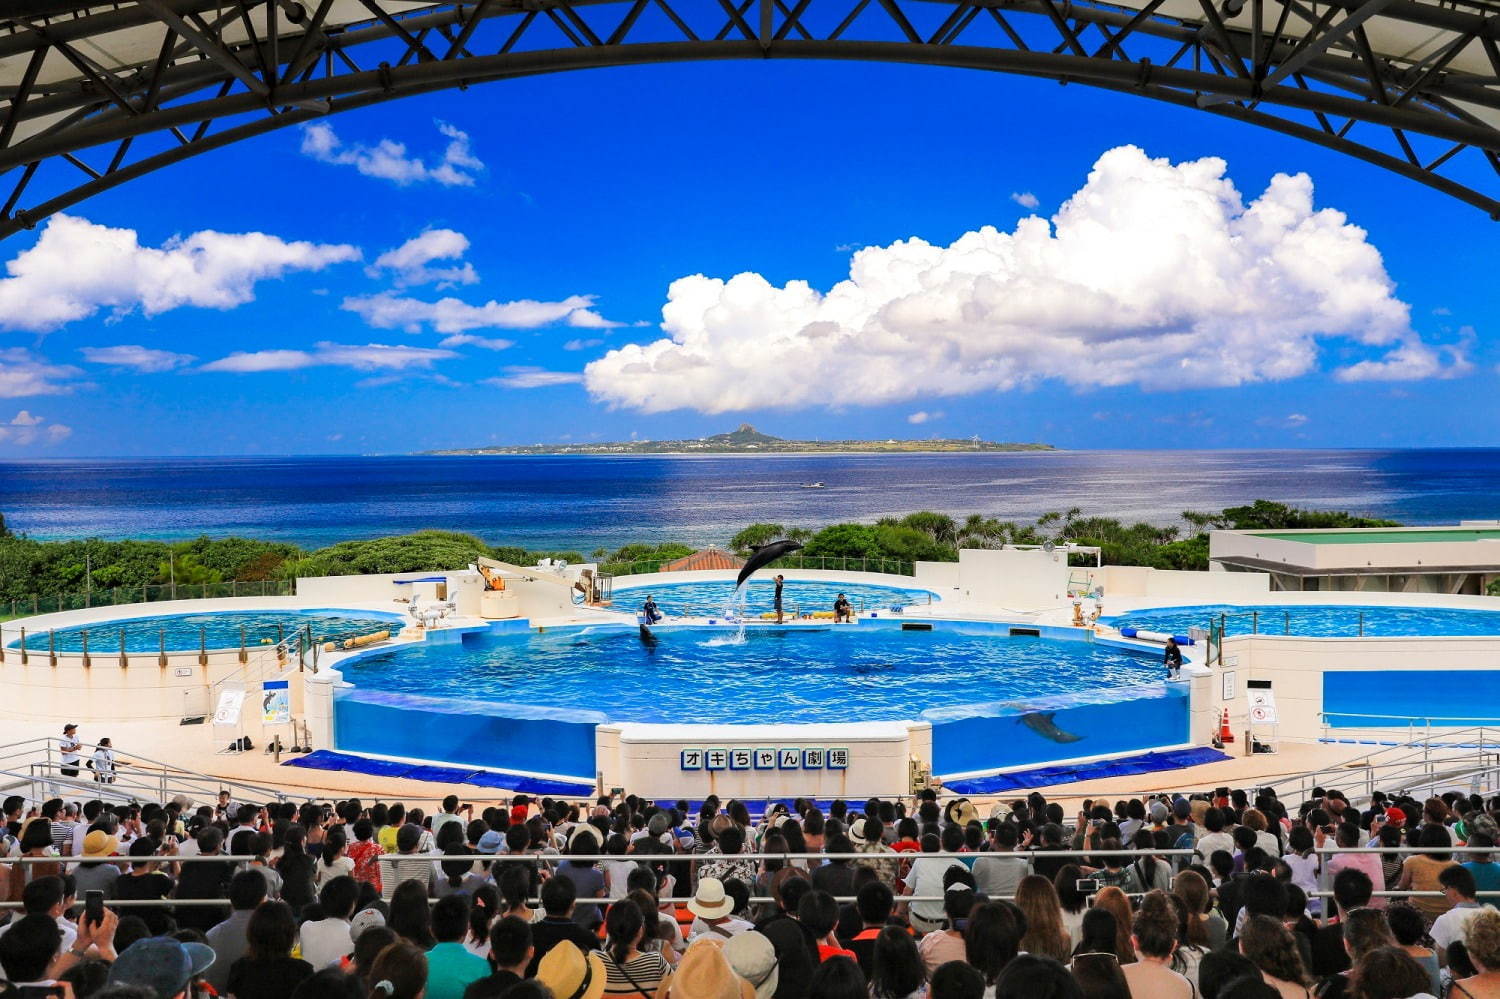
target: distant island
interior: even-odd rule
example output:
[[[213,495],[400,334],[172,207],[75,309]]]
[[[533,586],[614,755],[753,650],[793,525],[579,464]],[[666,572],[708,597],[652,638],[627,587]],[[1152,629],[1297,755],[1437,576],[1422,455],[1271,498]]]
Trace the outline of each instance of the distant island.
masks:
[[[749,424],[743,424],[734,431],[696,439],[542,444],[434,450],[420,453],[428,455],[628,455],[651,454],[747,454],[792,453],[865,454],[935,452],[1006,452],[1055,450],[1052,445],[1043,443],[992,442],[978,439],[870,440],[846,440],[824,441],[788,440],[761,433]]]

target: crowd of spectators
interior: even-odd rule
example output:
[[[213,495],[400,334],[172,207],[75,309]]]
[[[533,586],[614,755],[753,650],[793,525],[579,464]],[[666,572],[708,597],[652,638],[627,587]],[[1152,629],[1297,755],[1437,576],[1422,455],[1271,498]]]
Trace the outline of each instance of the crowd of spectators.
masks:
[[[743,801],[657,802],[618,796],[581,803],[523,796],[479,811],[450,796],[434,812],[379,802],[237,804],[226,791],[214,805],[7,800],[0,843],[0,894],[15,906],[0,930],[0,996],[99,999],[525,999],[939,999],[1500,999],[1500,864],[1493,859],[1500,800],[1450,794],[1421,801],[1378,795],[1362,809],[1330,789],[1288,808],[1273,792],[1223,792],[1086,802],[1074,815],[1037,793],[981,810],[966,798],[779,803],[754,816]]]

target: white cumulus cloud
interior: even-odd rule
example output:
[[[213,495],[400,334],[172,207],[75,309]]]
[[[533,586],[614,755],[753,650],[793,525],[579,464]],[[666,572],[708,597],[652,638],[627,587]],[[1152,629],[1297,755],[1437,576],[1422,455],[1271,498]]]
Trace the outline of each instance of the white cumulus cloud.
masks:
[[[351,246],[285,240],[260,232],[232,234],[207,230],[169,239],[158,248],[141,246],[135,229],[105,227],[74,216],[53,215],[35,244],[5,264],[8,277],[0,278],[0,328],[45,332],[105,310],[118,317],[138,308],[148,316],[187,306],[226,310],[253,300],[256,283],[300,270],[317,271],[336,263],[359,259],[359,250]]]
[[[57,395],[72,392],[78,385],[73,380],[84,373],[78,368],[70,365],[55,364],[23,348],[0,349],[0,398],[17,398],[44,395]]]
[[[364,371],[423,369],[430,368],[434,362],[460,356],[452,350],[383,344],[347,345],[320,341],[311,350],[275,349],[234,353],[203,365],[199,370],[213,372],[249,373],[294,370],[317,366],[342,366]]]
[[[319,122],[303,126],[301,153],[324,163],[353,166],[360,174],[391,181],[400,186],[429,181],[444,186],[474,186],[475,173],[484,169],[484,164],[472,153],[468,134],[447,122],[437,121],[435,125],[448,142],[441,156],[430,163],[417,156],[408,155],[406,144],[385,138],[372,146],[356,143],[346,144],[339,138],[330,124]]]
[[[413,334],[428,326],[438,333],[451,334],[486,328],[531,329],[566,320],[572,326],[594,326],[597,315],[591,312],[594,296],[574,295],[558,301],[541,301],[525,299],[502,303],[492,300],[481,305],[474,305],[450,296],[432,302],[383,292],[375,295],[350,297],[343,300],[340,308],[360,315],[369,326],[382,329],[402,329]],[[593,319],[578,320],[574,317],[587,312]]]
[[[597,338],[576,338],[566,341],[563,345],[563,349],[569,351],[578,351],[600,346],[604,343],[603,339]]]
[[[431,229],[378,256],[366,273],[375,278],[389,271],[398,288],[423,284],[435,284],[440,288],[458,284],[467,285],[479,282],[479,275],[469,262],[461,262],[470,245],[468,238],[462,233],[449,229]],[[454,266],[440,267],[429,266],[436,261],[455,261]]]
[[[574,372],[552,371],[532,366],[509,366],[504,369],[505,375],[483,380],[482,384],[515,389],[528,389],[578,383],[583,380],[582,374]]]
[[[137,345],[118,345],[103,347],[85,347],[80,350],[87,362],[109,366],[129,368],[146,373],[156,373],[170,371],[184,366],[196,360],[196,356]]]
[[[1154,389],[1231,385],[1296,377],[1317,369],[1320,340],[1334,338],[1379,355],[1339,372],[1342,378],[1409,378],[1462,373],[1468,363],[1457,348],[1446,365],[1412,328],[1408,306],[1396,298],[1379,252],[1339,210],[1314,208],[1312,183],[1306,175],[1276,175],[1262,194],[1246,205],[1217,157],[1175,164],[1126,145],[1102,154],[1083,185],[1050,220],[1029,215],[1007,233],[986,225],[943,248],[915,238],[854,253],[848,277],[824,294],[800,280],[778,287],[753,272],[723,280],[695,274],[672,282],[662,314],[668,338],[614,349],[585,367],[585,383],[594,398],[649,413],[688,407],[708,414],[756,408],[887,403],[1011,388],[1050,378],[1083,387],[1133,385]]]
[[[1025,192],[1013,192],[1010,196],[1011,200],[1022,207],[1032,211],[1040,206],[1040,202],[1037,196],[1031,192],[1027,191]]]
[[[488,338],[464,333],[448,335],[438,343],[440,347],[449,348],[468,345],[490,350],[505,350],[515,345],[515,341],[501,338]]]
[[[72,435],[72,428],[67,425],[49,421],[45,418],[22,409],[11,420],[0,426],[0,443],[9,443],[21,446],[27,446],[40,442],[50,444],[59,442]]]
[[[945,414],[941,411],[926,411],[920,410],[912,413],[907,416],[907,423],[914,425],[921,425],[933,421],[942,419]]]

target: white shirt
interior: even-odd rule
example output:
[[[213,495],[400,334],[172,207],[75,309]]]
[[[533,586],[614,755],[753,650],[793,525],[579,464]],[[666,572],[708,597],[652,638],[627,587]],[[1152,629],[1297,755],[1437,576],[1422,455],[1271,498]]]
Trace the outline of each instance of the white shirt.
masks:
[[[82,745],[76,736],[65,736],[61,738],[59,747],[61,755],[61,762],[63,766],[77,767],[80,761],[80,752]]]
[[[114,771],[114,763],[115,759],[113,751],[106,747],[98,747],[92,755],[95,773],[109,775]]]
[[[955,859],[917,856],[905,880],[907,890],[905,894],[913,896],[929,896],[941,899],[944,894],[943,879],[945,872],[952,867],[963,869],[965,865]],[[944,918],[944,902],[918,901],[910,903],[910,909],[913,914],[930,923],[941,922]]]
[[[1461,903],[1443,914],[1434,921],[1430,934],[1440,954],[1444,953],[1451,942],[1463,939],[1469,922],[1486,907],[1477,903]]]
[[[1196,854],[1206,862],[1211,858],[1213,853],[1222,850],[1232,855],[1237,851],[1232,835],[1222,831],[1214,833],[1206,833],[1200,837],[1194,847]]]
[[[690,941],[695,940],[702,936],[706,935],[713,939],[721,941],[754,929],[754,925],[746,920],[731,917],[722,923],[712,927],[700,917],[695,917],[688,935]]]
[[[321,920],[305,922],[301,927],[300,936],[302,958],[316,969],[320,970],[337,962],[353,949],[350,922],[340,919],[326,918]]]
[[[71,949],[77,940],[77,926],[59,915],[55,920],[61,933],[61,937],[57,953],[62,953]],[[4,935],[18,920],[19,916],[0,928],[0,936]]]

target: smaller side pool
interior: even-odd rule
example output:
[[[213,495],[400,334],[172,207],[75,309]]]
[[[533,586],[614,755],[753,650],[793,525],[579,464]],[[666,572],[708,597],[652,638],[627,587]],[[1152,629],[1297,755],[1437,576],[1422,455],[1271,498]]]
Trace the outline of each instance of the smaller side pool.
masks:
[[[1500,610],[1378,605],[1201,605],[1137,610],[1104,618],[1103,622],[1117,628],[1126,626],[1185,635],[1189,627],[1215,627],[1222,619],[1226,636],[1254,633],[1311,637],[1383,637],[1500,636]]]
[[[832,611],[837,594],[843,592],[857,611],[880,611],[895,606],[925,605],[940,600],[937,595],[925,589],[843,582],[786,580],[783,592],[783,607],[786,614]],[[648,577],[620,577],[614,581],[614,609],[627,612],[637,611],[649,592],[663,612],[670,617],[722,615],[735,589],[731,580],[653,585]],[[747,585],[747,613],[757,615],[772,611],[774,603],[774,575],[762,572]]]
[[[154,653],[164,646],[169,651],[198,650],[201,644],[209,649],[239,648],[243,631],[245,644],[252,647],[274,644],[278,639],[311,626],[314,638],[319,641],[386,628],[399,628],[404,620],[400,615],[369,611],[331,609],[308,611],[270,609],[257,611],[231,611],[165,615],[111,620],[54,630],[55,649],[60,652],[81,652],[86,631],[91,652],[106,654],[119,651],[121,629],[124,633],[127,653]],[[32,651],[46,650],[48,639],[47,630],[28,631],[27,644]],[[7,647],[16,648],[20,643],[17,624],[6,625]]]

